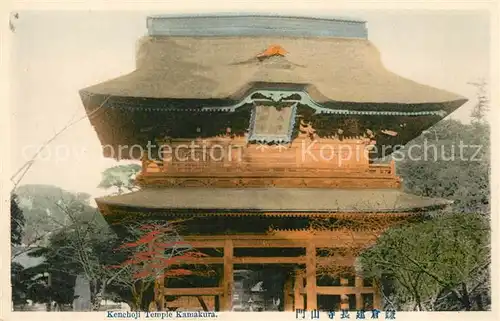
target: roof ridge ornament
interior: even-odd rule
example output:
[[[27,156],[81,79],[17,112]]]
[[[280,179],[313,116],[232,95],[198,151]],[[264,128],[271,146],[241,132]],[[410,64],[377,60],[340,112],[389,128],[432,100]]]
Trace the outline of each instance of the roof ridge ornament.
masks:
[[[274,45],[271,45],[265,50],[261,53],[256,56],[260,61],[275,56],[279,56],[283,57],[288,53],[282,46],[277,44],[272,44]]]

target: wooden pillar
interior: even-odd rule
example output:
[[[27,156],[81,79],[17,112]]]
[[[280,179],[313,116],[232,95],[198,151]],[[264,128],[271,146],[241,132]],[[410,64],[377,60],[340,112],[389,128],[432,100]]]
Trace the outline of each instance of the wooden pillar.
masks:
[[[295,270],[294,291],[294,310],[303,310],[305,306],[304,305],[304,298],[302,294],[303,289],[304,275],[303,271],[299,270]]]
[[[363,278],[356,276],[355,279],[355,287],[356,291],[355,295],[356,303],[356,310],[360,310],[364,309],[364,304],[362,295],[360,291],[360,290],[363,286]]]
[[[350,310],[348,292],[347,288],[349,283],[348,279],[341,277],[340,280],[340,284],[342,288],[343,292],[342,296],[341,294],[341,299],[340,306],[341,310]]]
[[[223,289],[224,291],[222,299],[223,303],[222,305],[224,311],[232,311],[233,287],[234,280],[233,269],[233,257],[234,253],[233,244],[232,240],[225,240],[224,253],[224,262],[223,273],[224,271],[223,280]]]
[[[382,308],[382,299],[381,292],[382,290],[380,284],[377,280],[374,280],[373,283],[373,291],[374,289],[373,298],[373,308],[376,309],[381,310]]]
[[[317,309],[317,298],[316,263],[316,248],[314,243],[310,242],[306,248],[306,297],[307,301],[306,306],[307,310],[311,311]]]
[[[390,163],[391,174],[392,176],[396,176],[395,162],[393,158]]]
[[[215,302],[215,310],[218,311],[225,311],[224,304],[224,294],[218,294],[220,295],[216,295]],[[220,272],[220,276],[219,280],[218,285],[220,288],[224,288],[224,269],[222,265]]]
[[[294,293],[293,284],[293,278],[288,275],[284,285],[284,311],[294,311],[294,301],[293,297]]]

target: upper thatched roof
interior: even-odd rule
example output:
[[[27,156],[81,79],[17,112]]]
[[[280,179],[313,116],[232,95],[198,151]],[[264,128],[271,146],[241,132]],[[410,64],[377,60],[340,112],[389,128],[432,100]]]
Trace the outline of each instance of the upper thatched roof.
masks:
[[[166,188],[162,189],[150,188],[135,192],[117,196],[103,197],[95,200],[99,204],[139,209],[192,210],[216,210],[242,212],[354,212],[358,213],[369,212],[406,212],[445,206],[452,203],[448,200],[424,197],[408,194],[396,189],[366,189],[360,190],[338,189],[308,188]]]
[[[367,125],[372,131],[389,130],[400,133],[389,145],[403,145],[466,102],[464,97],[403,78],[387,70],[382,64],[379,52],[367,38],[365,22],[356,20],[248,15],[225,16],[149,17],[148,22],[149,36],[143,37],[138,44],[135,71],[125,75],[81,90],[82,100],[103,145],[113,146],[143,144],[157,137],[178,133],[176,126],[186,129],[214,127],[208,135],[216,135],[227,127],[238,127],[234,111],[241,107],[249,110],[261,95],[272,104],[282,98],[303,107],[311,107],[317,115],[334,114],[328,120],[331,126],[339,116],[358,117],[360,131]],[[224,119],[224,125],[211,126],[206,123],[219,123]],[[384,142],[384,134],[376,142]],[[355,136],[362,133],[350,133]]]
[[[381,62],[378,50],[368,40],[325,37],[145,37],[140,40],[137,53],[137,69],[131,73],[84,89],[83,93],[98,94],[125,97],[198,100],[220,99],[239,101],[256,85],[263,86],[267,84],[294,84],[299,89],[303,89],[318,103],[339,102],[370,103],[413,104],[445,103],[453,101],[464,100],[462,96],[411,81],[386,70]],[[287,51],[286,55],[262,60],[256,58],[271,45],[279,45]]]

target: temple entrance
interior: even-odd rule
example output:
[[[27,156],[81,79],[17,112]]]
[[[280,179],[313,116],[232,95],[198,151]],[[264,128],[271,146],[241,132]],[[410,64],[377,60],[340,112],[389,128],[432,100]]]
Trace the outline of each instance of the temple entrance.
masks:
[[[329,231],[328,233],[302,234],[295,232],[283,232],[287,234],[246,235],[190,236],[186,239],[192,246],[205,251],[204,256],[197,258],[188,258],[181,261],[185,265],[197,265],[197,269],[208,269],[201,275],[189,275],[178,279],[176,278],[155,284],[155,293],[159,306],[170,309],[188,308],[209,311],[293,311],[297,309],[320,310],[328,311],[335,310],[355,310],[381,306],[381,301],[376,286],[356,273],[352,267],[356,258],[347,251],[344,255],[326,256],[318,256],[318,249],[341,245],[342,231]],[[317,267],[336,266],[339,270],[329,277]],[[209,249],[222,249],[216,251]]]
[[[257,265],[236,265],[234,272],[234,282],[232,302],[233,302],[233,311],[284,311],[284,286],[286,278],[288,272],[286,268],[273,266]]]

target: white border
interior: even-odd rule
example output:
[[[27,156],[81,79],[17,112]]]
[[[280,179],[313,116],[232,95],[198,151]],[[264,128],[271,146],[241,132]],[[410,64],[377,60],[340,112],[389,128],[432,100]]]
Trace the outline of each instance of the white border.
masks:
[[[229,1],[221,0],[201,1],[186,0],[180,1],[122,1],[111,0],[59,1],[15,1],[8,6],[2,1],[0,5],[3,14],[0,32],[0,44],[1,48],[0,65],[2,76],[0,83],[0,97],[2,101],[0,109],[0,141],[3,158],[0,167],[1,180],[0,185],[1,216],[4,221],[0,226],[1,243],[6,245],[10,243],[8,217],[9,205],[9,193],[11,185],[9,181],[10,166],[9,105],[9,62],[10,46],[12,34],[9,29],[8,19],[10,11],[35,10],[122,10],[159,11],[185,13],[222,13],[221,10],[213,10],[215,1],[219,7],[224,7],[226,12],[242,11],[247,12],[261,12],[287,14],[304,14],[311,10],[330,10],[334,9],[351,10],[405,10],[418,9],[441,10],[489,10],[491,14],[491,29],[492,35],[491,48],[492,70],[491,74],[492,138],[492,244],[492,308],[493,312],[441,312],[437,313],[425,312],[416,313],[408,312],[398,312],[395,320],[496,320],[500,319],[498,307],[499,298],[497,291],[499,283],[498,262],[498,226],[499,202],[496,196],[499,190],[498,169],[499,159],[499,127],[494,123],[498,116],[499,99],[498,52],[499,38],[498,1],[408,1],[335,2],[326,0],[322,1]],[[104,312],[65,313],[11,312],[9,279],[10,275],[9,264],[10,246],[1,249],[2,259],[0,263],[2,288],[0,288],[1,305],[0,310],[0,319],[15,320],[65,320],[72,318],[87,320],[104,320],[106,315]],[[217,320],[230,320],[234,319],[249,320],[273,318],[273,320],[295,320],[295,313],[221,313]],[[321,319],[329,320],[326,316]]]

